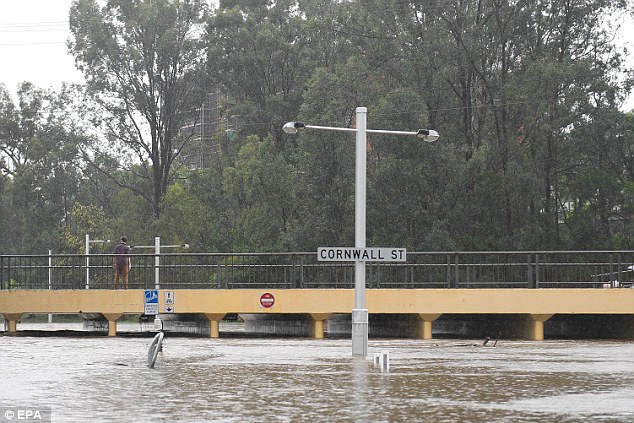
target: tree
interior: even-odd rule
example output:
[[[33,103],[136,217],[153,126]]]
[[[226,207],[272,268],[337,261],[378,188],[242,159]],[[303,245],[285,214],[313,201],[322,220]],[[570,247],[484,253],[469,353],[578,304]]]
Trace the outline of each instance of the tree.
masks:
[[[67,125],[53,110],[58,108],[63,109],[66,100],[64,93],[49,92],[39,89],[28,83],[23,83],[17,91],[18,105],[14,104],[7,92],[1,88],[0,99],[0,169],[3,185],[3,206],[8,212],[2,215],[7,231],[2,233],[8,244],[19,251],[44,252],[55,247],[59,241],[58,232],[60,228],[70,224],[72,206],[77,197],[81,171],[79,164],[79,145],[85,141],[83,135]]]
[[[134,170],[128,164],[141,163],[137,176],[150,180],[151,190],[142,190],[119,179],[119,182],[147,200],[151,207],[154,218],[159,218],[163,198],[172,179],[175,160],[191,134],[181,130],[190,118],[192,110],[200,106],[208,85],[204,70],[205,60],[202,36],[207,11],[203,0],[180,1],[160,0],[142,1],[108,0],[102,8],[96,0],[75,0],[70,11],[71,49],[79,68],[85,75],[88,93],[98,106],[99,113],[93,121],[106,131],[107,139],[116,143],[122,149],[117,152],[120,156],[125,153],[129,155],[126,168],[130,173]]]
[[[62,228],[60,235],[60,253],[71,254],[85,254],[85,235],[89,234],[92,239],[107,239],[116,240],[115,235],[109,226],[111,222],[107,219],[103,210],[97,206],[91,205],[84,206],[76,202],[72,209],[72,224]],[[99,246],[94,246],[92,252],[98,251]],[[103,251],[103,245],[101,245],[101,251]]]
[[[236,226],[234,248],[243,251],[279,251],[289,247],[287,231],[297,208],[292,196],[294,184],[294,170],[284,159],[282,154],[275,151],[272,136],[260,141],[257,136],[250,136],[240,150],[235,167],[227,167],[224,171],[225,188],[229,198],[234,200],[229,203],[235,217]]]
[[[301,15],[295,11],[295,0],[246,2],[222,1],[208,25],[208,72],[221,89],[229,95],[230,114],[239,115],[243,130],[248,134],[256,134],[262,138],[271,132],[279,142],[284,116],[296,115],[300,103],[303,84],[313,67],[306,32],[306,22]]]
[[[353,136],[339,132],[313,131],[304,131],[298,136],[299,142],[296,154],[297,187],[293,196],[298,199],[298,211],[293,220],[292,231],[295,241],[300,249],[312,250],[320,245],[352,245],[354,241],[354,179],[355,145]],[[380,83],[362,58],[355,56],[345,63],[337,66],[332,70],[324,67],[315,70],[311,79],[306,85],[304,100],[300,113],[300,119],[318,125],[345,127],[353,127],[355,110],[357,106],[376,102],[375,98],[380,88]]]
[[[188,242],[195,248],[210,252],[220,252],[234,251],[233,234],[236,228],[231,217],[235,212],[230,208],[232,204],[225,192],[222,171],[216,168],[209,168],[200,171],[194,172],[189,176],[189,188],[191,193],[200,203],[196,216],[196,231],[189,235]]]
[[[433,102],[428,105],[431,125],[441,130],[454,145],[456,154],[465,160],[456,169],[457,178],[452,181],[461,183],[463,195],[452,214],[456,231],[479,239],[479,248],[532,247],[539,245],[550,248],[561,245],[559,216],[562,200],[560,183],[562,176],[576,166],[575,148],[576,140],[568,136],[571,129],[582,124],[597,110],[616,106],[618,87],[612,76],[622,68],[622,61],[610,40],[610,31],[601,21],[606,15],[624,10],[625,3],[602,0],[567,1],[474,1],[456,0],[445,3],[414,1],[396,8],[405,31],[397,37],[402,41],[411,69],[411,82]]]

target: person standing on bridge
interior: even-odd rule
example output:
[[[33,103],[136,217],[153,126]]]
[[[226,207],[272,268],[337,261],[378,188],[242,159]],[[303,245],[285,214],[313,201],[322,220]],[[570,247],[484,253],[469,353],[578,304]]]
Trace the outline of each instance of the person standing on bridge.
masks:
[[[129,272],[131,265],[131,263],[129,255],[131,251],[131,247],[127,243],[127,237],[123,236],[118,245],[114,248],[113,265],[115,272],[114,289],[118,289],[120,278],[122,278],[125,289],[128,289],[129,276]]]

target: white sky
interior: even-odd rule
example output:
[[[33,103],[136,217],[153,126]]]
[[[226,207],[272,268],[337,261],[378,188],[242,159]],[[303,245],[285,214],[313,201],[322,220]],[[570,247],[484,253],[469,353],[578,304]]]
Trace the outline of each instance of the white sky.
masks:
[[[67,53],[66,42],[69,36],[68,25],[68,16],[71,0],[0,0],[0,83],[5,83],[10,93],[15,93],[20,82],[29,81],[42,88],[52,87],[58,90],[62,82],[83,82],[83,75],[74,68],[74,59]],[[618,38],[630,48],[628,63],[630,67],[634,67],[634,20],[628,17]],[[623,110],[634,110],[634,95],[631,95]]]
[[[59,89],[62,82],[83,82],[83,75],[75,69],[73,57],[67,53],[66,41],[69,35],[68,24],[68,16],[71,0],[0,0],[0,69],[0,82],[4,83],[11,94],[16,92],[18,84],[24,81],[33,82],[37,87]]]

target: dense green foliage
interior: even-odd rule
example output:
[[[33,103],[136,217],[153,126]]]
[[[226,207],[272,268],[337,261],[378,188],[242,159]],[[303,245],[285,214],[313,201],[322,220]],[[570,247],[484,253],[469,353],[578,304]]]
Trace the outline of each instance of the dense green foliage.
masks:
[[[451,0],[435,1],[367,0],[336,2],[328,0],[222,1],[216,10],[207,10],[201,1],[109,0],[100,8],[95,0],[76,0],[71,11],[72,52],[86,77],[87,86],[54,93],[23,84],[17,92],[17,105],[5,86],[0,88],[0,252],[41,253],[47,250],[80,252],[83,234],[114,239],[125,233],[133,244],[148,244],[158,234],[168,243],[189,243],[194,251],[314,251],[317,247],[354,244],[354,136],[344,133],[309,131],[290,137],[280,130],[285,121],[302,120],[317,125],[352,127],[356,106],[367,106],[369,128],[399,130],[436,129],[442,136],[434,145],[401,136],[371,135],[368,144],[368,246],[400,246],[412,250],[597,249],[634,248],[634,115],[618,110],[632,83],[624,66],[624,54],[615,47],[608,16],[630,12],[623,0]],[[209,89],[222,91],[228,99],[221,113],[238,121],[236,134],[216,134],[217,156],[208,168],[190,171],[177,160],[190,138],[179,129]],[[71,110],[75,113],[54,113],[50,110]]]

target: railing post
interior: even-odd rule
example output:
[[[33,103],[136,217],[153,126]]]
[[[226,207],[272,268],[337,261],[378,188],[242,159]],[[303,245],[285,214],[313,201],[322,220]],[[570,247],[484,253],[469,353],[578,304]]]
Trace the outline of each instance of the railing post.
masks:
[[[539,288],[539,256],[536,252],[535,254],[529,253],[527,260],[527,268],[528,266],[527,275],[527,287],[531,289]]]
[[[451,254],[447,254],[446,259],[446,286],[447,288],[451,288]]]
[[[304,270],[305,258],[303,254],[300,259],[300,271],[299,288],[303,288],[304,286]]]
[[[457,252],[454,255],[454,283],[453,288],[458,288],[459,284],[459,256]]]
[[[9,258],[7,258],[6,273],[7,289],[10,289],[14,287],[12,287],[11,278],[11,259]]]
[[[85,261],[86,268],[85,273],[85,289],[89,289],[89,261],[90,241],[89,234],[86,234],[85,237],[85,256],[86,254]]]
[[[160,287],[160,237],[156,236],[155,239],[155,250],[154,277],[154,281],[155,289],[159,289]]]
[[[232,261],[233,260],[231,256],[229,256],[225,261],[223,268],[224,272],[224,277],[226,288],[229,288],[230,284],[229,285],[230,279],[229,279],[231,272],[229,271],[230,261]]]
[[[527,287],[530,288],[535,288],[535,275],[533,262],[531,253],[527,253]]]
[[[534,268],[535,278],[535,288],[539,288],[539,282],[540,284],[539,275],[540,271],[539,266],[539,254],[537,253],[535,253],[535,264]]]
[[[366,264],[366,287],[371,288],[376,288],[374,279],[375,277],[375,266],[370,262]]]
[[[48,250],[48,286],[49,292],[52,288],[52,250]],[[52,323],[52,315],[50,312],[48,315],[48,323]]]

